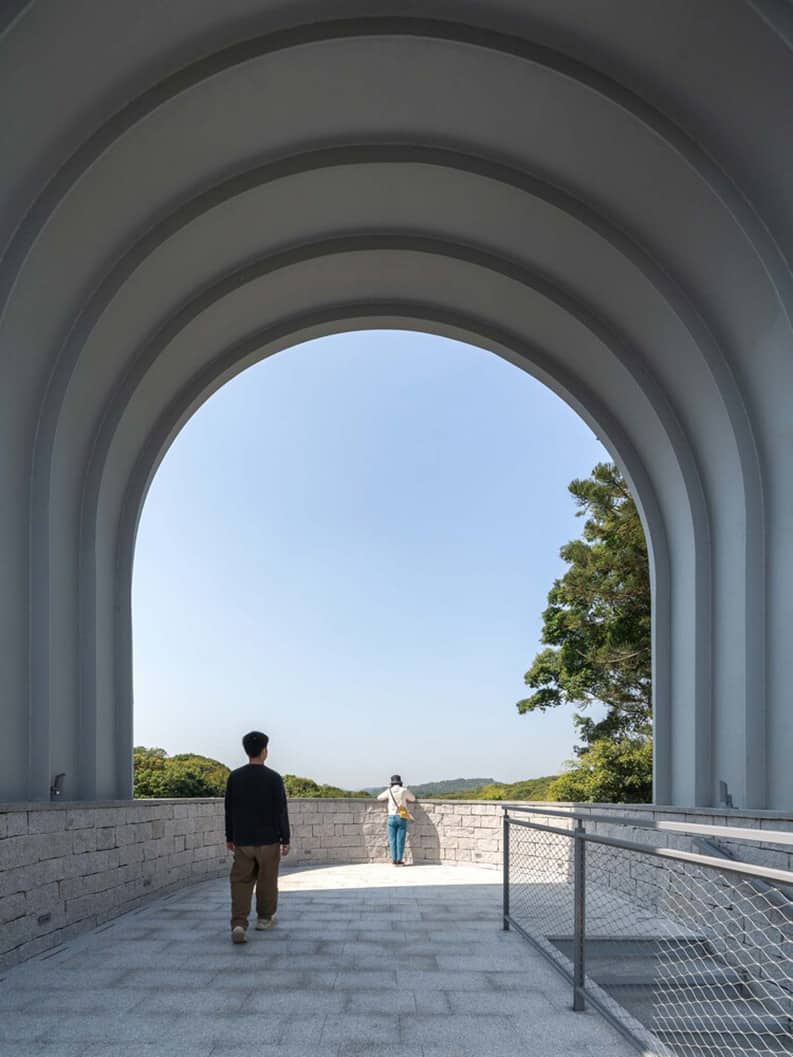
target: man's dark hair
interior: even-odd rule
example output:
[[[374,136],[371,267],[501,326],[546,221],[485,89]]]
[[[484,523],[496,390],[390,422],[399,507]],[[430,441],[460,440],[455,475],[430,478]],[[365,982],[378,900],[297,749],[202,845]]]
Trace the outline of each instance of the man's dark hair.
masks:
[[[243,748],[249,758],[257,757],[268,745],[269,739],[267,735],[258,731],[252,731],[245,735],[242,740]]]

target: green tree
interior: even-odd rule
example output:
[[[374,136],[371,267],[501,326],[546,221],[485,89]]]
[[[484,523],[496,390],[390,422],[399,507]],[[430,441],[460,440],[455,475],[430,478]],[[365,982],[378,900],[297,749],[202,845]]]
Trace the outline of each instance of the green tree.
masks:
[[[319,784],[311,779],[289,774],[285,774],[283,778],[286,791],[288,797],[303,798],[319,797],[324,798],[367,798],[371,795],[365,791],[347,791],[331,785]]]
[[[217,760],[194,754],[178,754],[169,758],[164,749],[138,746],[133,751],[134,797],[139,798],[167,798],[218,797],[224,795],[229,768]]]
[[[543,616],[542,648],[523,678],[532,693],[516,705],[521,713],[541,711],[571,703],[579,710],[575,722],[583,745],[575,750],[582,768],[578,788],[610,789],[610,800],[637,800],[636,788],[648,790],[641,761],[651,756],[651,602],[648,558],[643,528],[628,487],[614,463],[597,464],[589,478],[572,481],[568,488],[585,520],[582,538],[567,543],[559,552],[569,568],[552,586]],[[590,781],[592,772],[613,766],[624,781]],[[583,713],[594,701],[606,705],[606,716],[598,722]],[[572,790],[576,766],[558,779],[567,790]],[[636,762],[638,786],[627,780],[629,760]],[[594,758],[586,756],[598,745]],[[550,793],[563,788],[554,783]],[[605,740],[609,748],[599,746]]]
[[[548,799],[562,801],[612,803],[646,803],[652,799],[652,744],[648,737],[630,738],[614,742],[603,737],[581,752],[576,761],[570,761],[569,769],[553,781],[548,790]]]

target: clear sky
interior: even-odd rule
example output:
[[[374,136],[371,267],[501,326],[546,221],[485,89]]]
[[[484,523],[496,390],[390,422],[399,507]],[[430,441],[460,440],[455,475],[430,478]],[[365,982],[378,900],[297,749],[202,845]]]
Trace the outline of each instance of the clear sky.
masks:
[[[134,568],[135,743],[209,755],[235,767],[244,761],[239,737],[252,727],[270,734],[272,767],[349,788],[377,785],[398,770],[407,783],[470,776],[512,781],[556,772],[575,744],[570,710],[520,717],[514,703],[526,694],[522,678],[540,644],[541,615],[552,580],[564,570],[558,548],[582,529],[566,484],[609,457],[588,427],[558,398],[526,373],[481,349],[432,336],[399,332],[364,332],[324,338],[287,350],[244,372],[207,401],[177,437],[156,475],[143,511]]]

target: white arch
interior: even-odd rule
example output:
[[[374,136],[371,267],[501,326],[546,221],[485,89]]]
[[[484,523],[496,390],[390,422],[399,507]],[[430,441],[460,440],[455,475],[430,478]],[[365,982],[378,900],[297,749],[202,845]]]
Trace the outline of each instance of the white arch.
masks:
[[[0,124],[11,138],[0,226],[0,500],[0,641],[10,694],[0,796],[44,798],[53,770],[66,770],[68,796],[127,795],[128,633],[122,606],[139,486],[184,412],[241,364],[312,332],[389,320],[464,335],[540,374],[599,427],[634,482],[655,552],[656,646],[659,798],[710,804],[723,777],[742,806],[791,806],[793,731],[786,700],[786,658],[793,626],[793,516],[787,490],[793,456],[786,443],[793,378],[793,196],[780,176],[793,146],[780,138],[793,59],[784,22],[765,0],[704,0],[680,19],[675,0],[648,0],[640,9],[611,0],[594,14],[582,0],[561,5],[532,0],[483,7],[461,0],[454,22],[431,0],[422,18],[405,18],[395,3],[346,0],[275,7],[270,0],[173,0],[166,23],[155,3],[137,23],[128,7],[97,4],[83,20],[41,1],[10,5],[0,31],[0,67],[14,89],[0,98]],[[62,88],[55,108],[35,81],[36,57],[46,52]]]

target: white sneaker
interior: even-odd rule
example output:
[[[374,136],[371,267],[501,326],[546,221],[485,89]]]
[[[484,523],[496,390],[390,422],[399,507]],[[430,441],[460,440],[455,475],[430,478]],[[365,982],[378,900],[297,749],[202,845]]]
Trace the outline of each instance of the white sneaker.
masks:
[[[255,928],[259,931],[271,929],[277,924],[277,915],[274,914],[270,917],[261,917],[257,918],[257,922]]]
[[[237,926],[232,929],[231,936],[233,944],[243,944],[247,942],[246,930],[241,926]]]

